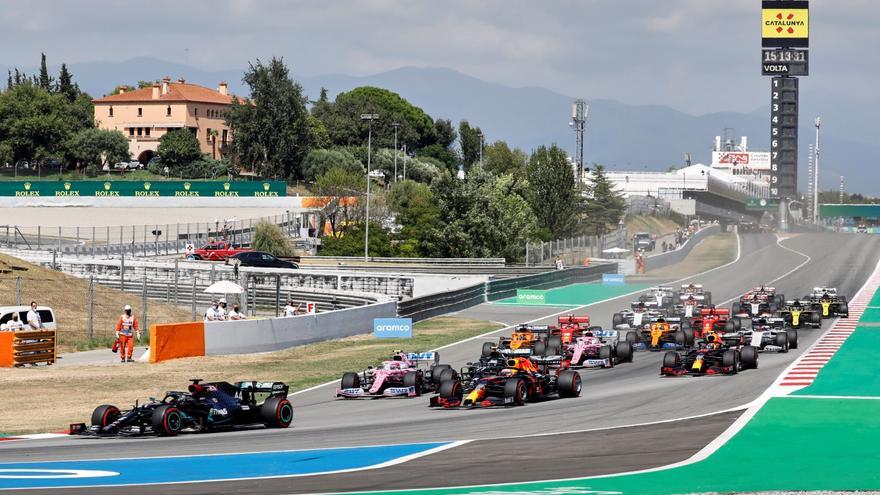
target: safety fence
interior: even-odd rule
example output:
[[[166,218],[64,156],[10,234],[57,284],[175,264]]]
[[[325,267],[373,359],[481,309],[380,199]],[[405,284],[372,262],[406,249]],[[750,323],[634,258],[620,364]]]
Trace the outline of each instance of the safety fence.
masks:
[[[628,251],[629,235],[627,228],[623,227],[602,236],[586,235],[546,242],[526,243],[525,266],[553,266],[557,258],[561,259],[565,265],[581,265],[586,258],[607,257],[606,250],[617,248]]]
[[[396,314],[396,301],[388,301],[359,307],[291,317],[215,322],[178,323],[155,325],[150,328],[150,361],[157,362],[178,358],[211,355],[242,354],[273,351],[315,342],[341,338],[371,332],[374,319],[392,317]]]
[[[417,321],[444,314],[465,309],[489,301],[494,301],[515,296],[517,289],[543,289],[597,280],[605,273],[617,273],[617,263],[606,262],[587,267],[578,267],[552,271],[534,275],[496,280],[492,280],[459,290],[415,298],[398,303],[398,316],[412,318]]]
[[[257,218],[220,220],[212,222],[198,222],[90,227],[65,227],[29,226],[9,224],[0,226],[0,246],[8,249],[53,252],[60,256],[99,258],[126,256],[133,257],[145,257],[171,255],[184,253],[189,243],[198,247],[211,240],[225,239],[236,244],[249,245],[256,225],[261,221],[266,221],[279,227],[291,238],[297,239],[297,244],[304,248],[313,248],[316,240],[308,236],[308,231],[304,229],[304,214],[287,212],[282,214]]]
[[[52,330],[43,330],[39,331],[28,331],[0,332],[0,367],[18,367],[28,365],[45,364],[50,365],[55,363],[57,352],[56,332]]]

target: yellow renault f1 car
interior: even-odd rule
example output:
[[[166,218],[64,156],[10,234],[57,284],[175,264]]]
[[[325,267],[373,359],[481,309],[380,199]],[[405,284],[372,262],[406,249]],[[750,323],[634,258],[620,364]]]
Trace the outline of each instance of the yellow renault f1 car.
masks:
[[[821,327],[822,317],[819,312],[815,310],[811,304],[807,301],[793,300],[795,301],[787,301],[783,307],[778,313],[780,317],[785,319],[785,322],[793,328],[813,327],[816,328]]]

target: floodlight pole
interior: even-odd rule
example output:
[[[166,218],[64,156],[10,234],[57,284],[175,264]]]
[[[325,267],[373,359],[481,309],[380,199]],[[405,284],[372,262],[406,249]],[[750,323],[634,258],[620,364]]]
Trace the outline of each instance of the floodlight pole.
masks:
[[[364,262],[368,261],[369,257],[369,228],[370,206],[370,190],[371,154],[371,144],[372,122],[378,118],[378,114],[362,114],[360,119],[368,121],[368,151],[367,174],[367,181],[365,215],[365,233],[364,256]]]

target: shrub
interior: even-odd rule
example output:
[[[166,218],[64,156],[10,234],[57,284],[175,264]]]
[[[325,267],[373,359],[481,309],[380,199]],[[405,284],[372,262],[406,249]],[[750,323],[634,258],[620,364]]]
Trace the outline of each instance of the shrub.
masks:
[[[252,248],[256,251],[266,252],[274,255],[278,257],[288,257],[293,255],[293,249],[288,239],[280,227],[264,220],[255,225],[252,243]]]

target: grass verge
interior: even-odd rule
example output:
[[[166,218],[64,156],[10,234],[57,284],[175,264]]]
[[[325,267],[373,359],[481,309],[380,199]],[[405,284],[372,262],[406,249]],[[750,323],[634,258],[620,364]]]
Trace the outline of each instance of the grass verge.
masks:
[[[78,278],[6,255],[0,254],[0,306],[14,305],[17,279],[21,278],[22,303],[27,306],[32,300],[53,309],[57,318],[58,332],[61,350],[66,352],[86,350],[109,345],[114,335],[116,322],[125,304],[130,304],[143,326],[143,310],[141,297],[94,284],[94,308],[93,335],[90,340],[88,333],[88,280]],[[148,324],[191,320],[191,311],[154,300],[148,300]]]
[[[502,326],[491,322],[453,317],[442,317],[415,324],[413,339],[378,339],[365,335],[307,345],[270,353],[180,359],[156,364],[137,363],[113,366],[112,371],[106,366],[70,366],[11,369],[0,372],[0,389],[4,390],[4,398],[0,403],[0,432],[17,434],[63,430],[72,422],[88,421],[93,408],[106,402],[123,408],[152,396],[160,396],[167,390],[179,390],[187,385],[189,378],[201,378],[208,381],[281,380],[290,385],[292,392],[339,378],[344,371],[359,371],[380,361],[397,348],[412,352],[422,352],[497,329]],[[40,390],[41,397],[51,397],[51,407],[40,407],[39,414],[20,414],[34,408],[33,390]],[[108,349],[108,363],[112,356]]]
[[[650,258],[648,262],[646,277],[675,277],[682,276],[692,273],[699,273],[733,261],[736,256],[736,236],[731,233],[722,233],[710,236],[706,238],[696,246],[692,250],[682,262],[655,270],[650,270]],[[637,277],[631,277],[634,281]]]
[[[628,230],[631,235],[640,232],[647,232],[656,235],[662,235],[670,233],[681,227],[671,219],[663,217],[657,217],[645,215],[628,215],[625,220]]]

